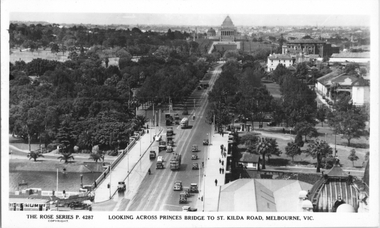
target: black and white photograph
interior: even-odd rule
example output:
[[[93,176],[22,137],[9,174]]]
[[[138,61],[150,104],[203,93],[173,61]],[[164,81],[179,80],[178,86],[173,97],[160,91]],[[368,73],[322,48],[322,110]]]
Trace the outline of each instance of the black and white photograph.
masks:
[[[379,227],[379,221],[379,28],[379,2],[375,0],[267,0],[206,1],[194,0],[93,1],[1,0],[1,227],[239,227]]]

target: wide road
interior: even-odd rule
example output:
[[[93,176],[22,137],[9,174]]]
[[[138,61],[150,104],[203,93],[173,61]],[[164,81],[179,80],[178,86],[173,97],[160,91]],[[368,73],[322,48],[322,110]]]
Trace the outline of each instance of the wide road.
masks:
[[[189,127],[186,129],[182,129],[178,126],[174,124],[174,143],[175,141],[174,153],[182,154],[182,163],[179,171],[172,171],[170,168],[170,161],[172,154],[165,151],[160,152],[160,156],[164,157],[164,169],[156,169],[156,161],[152,161],[151,167],[152,175],[147,175],[142,182],[136,194],[127,205],[125,209],[129,211],[178,211],[182,210],[182,206],[187,205],[195,207],[198,199],[198,193],[192,193],[186,204],[179,204],[179,197],[180,191],[174,191],[173,187],[176,180],[182,181],[183,186],[189,187],[191,183],[197,183],[199,187],[202,182],[203,173],[203,169],[196,170],[192,170],[192,166],[193,162],[197,162],[201,168],[205,151],[207,146],[202,146],[203,139],[207,138],[211,131],[211,125],[206,124],[207,106],[208,108],[207,93],[212,87],[221,70],[219,64],[212,73],[213,74],[210,80],[210,87],[207,89],[195,90],[184,103],[189,109]],[[193,153],[191,150],[193,144],[197,144],[199,151]],[[192,154],[198,154],[199,160],[191,160]],[[158,145],[156,142],[153,149],[158,151]],[[180,114],[181,118],[183,117],[182,112],[176,111],[174,106],[174,111]],[[163,138],[166,142],[166,134],[164,133]],[[196,119],[191,118],[193,113]]]

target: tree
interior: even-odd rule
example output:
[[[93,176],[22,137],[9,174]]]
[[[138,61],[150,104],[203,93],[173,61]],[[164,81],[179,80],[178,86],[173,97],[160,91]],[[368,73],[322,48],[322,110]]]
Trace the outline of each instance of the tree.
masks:
[[[266,156],[271,153],[278,153],[278,149],[276,146],[277,144],[273,142],[273,139],[269,138],[261,138],[257,144],[257,148],[256,149],[257,153],[262,155],[262,169],[265,169],[265,156]]]
[[[333,130],[335,134],[343,134],[342,138],[347,139],[347,146],[350,146],[351,139],[355,138],[359,138],[363,136],[367,136],[368,132],[365,130],[368,117],[364,110],[351,105],[341,106],[342,107],[336,106],[335,110],[329,113],[328,117],[328,121],[330,126]]]
[[[302,152],[300,148],[297,144],[298,143],[296,143],[292,141],[293,142],[289,142],[285,148],[285,154],[293,159],[291,160],[294,161],[294,157],[301,154]]]
[[[259,140],[259,139],[256,133],[251,133],[253,134],[247,134],[242,136],[241,138],[241,142],[246,146],[247,150],[247,151],[252,152],[250,153],[256,152],[256,147]]]
[[[97,163],[99,161],[104,161],[104,153],[101,151],[97,151],[99,152],[92,152],[90,155],[89,159],[91,159],[95,161]]]
[[[66,148],[62,148],[60,152],[61,156],[60,155],[57,159],[61,160],[60,161],[64,160],[66,164],[67,163],[69,162],[67,161],[71,159],[74,160],[74,157],[71,152],[67,152]]]
[[[142,115],[138,115],[133,119],[134,127],[133,126],[134,130],[138,130],[145,125],[146,122],[147,124],[147,120],[148,121],[146,117]]]
[[[356,153],[355,149],[351,149],[350,154],[348,157],[348,159],[352,162],[352,166],[354,166],[354,162],[360,158],[356,155]]]
[[[327,115],[327,110],[328,110],[326,106],[324,105],[319,106],[317,108],[316,117],[321,123],[323,128],[323,124],[326,119]]]
[[[301,122],[300,122],[295,125],[295,131],[297,132],[297,136],[299,134],[304,136],[305,138],[305,142],[307,142],[307,136],[314,137],[318,135],[317,131],[314,126],[314,125],[305,121]]]
[[[27,154],[27,157],[30,159],[28,160],[33,159],[35,163],[39,157],[44,157],[40,151],[31,151],[31,152]]]
[[[58,53],[59,51],[59,45],[55,43],[53,43],[49,46],[51,47],[51,52],[54,53]]]
[[[322,160],[324,157],[326,159],[327,157],[332,155],[332,149],[329,145],[328,143],[323,140],[320,140],[318,139],[311,143],[309,143],[308,147],[305,152],[307,155],[308,156],[312,156],[313,159],[317,159],[317,168],[316,172],[320,172],[320,171]]]
[[[308,74],[308,67],[306,62],[302,62],[297,65],[295,74],[298,79],[305,79],[307,74]]]
[[[279,150],[277,140],[273,138],[269,138],[268,141],[269,139],[269,143],[270,145],[269,150],[266,154],[268,159],[268,164],[270,161],[270,157],[273,155],[279,156],[282,152]]]
[[[302,139],[302,135],[298,133],[297,132],[295,139],[295,144],[296,142],[297,146],[302,147],[304,146],[304,141]]]

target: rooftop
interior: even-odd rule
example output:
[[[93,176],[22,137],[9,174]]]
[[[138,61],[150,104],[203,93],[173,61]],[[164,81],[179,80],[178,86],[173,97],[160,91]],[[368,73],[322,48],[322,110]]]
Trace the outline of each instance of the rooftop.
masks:
[[[339,53],[336,53],[332,54],[331,58],[370,58],[370,52],[343,52]]]
[[[290,60],[294,59],[289,55],[279,54],[271,54],[267,57],[272,60],[278,59],[279,60]]]
[[[296,180],[284,180],[262,179],[239,179],[229,183],[221,187],[221,192],[219,206],[219,211],[234,211],[257,212],[295,212],[300,211],[299,204],[299,192],[302,190],[307,190],[311,189],[312,185]]]
[[[299,44],[299,43],[303,44],[310,43],[325,44],[326,42],[321,40],[311,39],[298,39],[294,40],[291,40],[287,42],[290,44]]]
[[[369,80],[367,80],[361,77],[359,77],[358,80],[355,81],[352,85],[352,86],[363,87],[370,86]]]
[[[222,27],[235,27],[230,17],[228,15],[223,22],[221,26]]]
[[[259,161],[260,156],[259,155],[247,152],[243,152],[242,155],[241,159],[238,161],[245,162],[251,162],[258,163]]]

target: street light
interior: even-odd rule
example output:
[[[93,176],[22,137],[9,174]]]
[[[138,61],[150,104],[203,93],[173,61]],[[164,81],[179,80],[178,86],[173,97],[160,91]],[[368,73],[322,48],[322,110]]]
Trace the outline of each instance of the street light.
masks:
[[[109,199],[113,198],[112,197],[111,192],[111,188],[112,178],[111,180],[112,173],[112,169],[110,164],[109,169],[110,175],[109,190]]]

